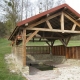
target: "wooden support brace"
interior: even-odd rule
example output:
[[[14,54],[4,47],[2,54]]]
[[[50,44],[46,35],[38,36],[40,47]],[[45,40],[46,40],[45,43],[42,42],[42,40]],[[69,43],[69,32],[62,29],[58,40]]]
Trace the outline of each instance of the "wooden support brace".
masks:
[[[55,41],[54,39],[52,42],[51,40],[51,46],[52,48]]]
[[[49,21],[47,20],[46,22],[50,30],[51,28],[52,30],[52,27]]]
[[[76,27],[76,24],[74,24],[72,28],[72,31],[74,31]]]
[[[67,46],[68,43],[71,37],[71,36],[65,39],[59,39],[65,47],[66,46]]]
[[[47,40],[46,42],[48,45],[49,47],[50,45],[50,44]]]
[[[67,46],[69,42],[71,38],[71,37],[72,36],[68,37],[66,41],[66,44]]]
[[[62,11],[61,18],[61,28],[63,34],[64,32],[64,13]]]
[[[28,43],[30,39],[34,37],[39,31],[40,30],[37,30],[35,31],[27,38],[26,43]]]
[[[65,13],[64,14],[65,16],[75,24],[80,27],[80,24],[73,19]]]
[[[65,40],[61,39],[60,40],[64,46],[68,46],[67,45],[64,41]]]

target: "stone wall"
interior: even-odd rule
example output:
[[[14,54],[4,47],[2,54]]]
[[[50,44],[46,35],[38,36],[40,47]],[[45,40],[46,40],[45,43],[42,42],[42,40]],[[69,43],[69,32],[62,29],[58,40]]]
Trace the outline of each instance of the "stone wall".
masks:
[[[13,46],[13,52],[12,50],[13,54],[13,57],[16,67],[21,71],[25,69],[23,65],[23,59],[22,50],[22,46]],[[28,68],[28,67],[27,66],[27,68]],[[28,71],[29,71],[29,70],[28,69]]]
[[[54,56],[51,54],[27,54],[27,63],[42,63],[49,62],[49,61],[53,63],[62,63],[66,60],[65,56]]]

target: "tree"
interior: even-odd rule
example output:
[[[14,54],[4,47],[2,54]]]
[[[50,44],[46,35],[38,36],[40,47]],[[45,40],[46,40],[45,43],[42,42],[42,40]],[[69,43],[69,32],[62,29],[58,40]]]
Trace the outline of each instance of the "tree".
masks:
[[[38,5],[39,13],[41,13],[42,12],[50,9],[63,3],[65,3],[65,0],[38,0]]]
[[[5,36],[6,32],[6,28],[3,22],[0,22],[0,38]]]
[[[56,6],[60,5],[66,2],[64,1],[66,0],[56,0],[55,2]]]
[[[21,16],[20,11],[21,11],[20,8],[20,4],[18,3],[21,3],[17,0],[3,0],[3,3],[2,1],[3,4],[0,4],[1,5],[1,9],[4,10],[2,12],[6,14],[4,14],[5,20],[5,25],[8,31],[6,32],[8,33],[12,32],[16,26],[16,22],[20,21],[21,19],[20,14]]]

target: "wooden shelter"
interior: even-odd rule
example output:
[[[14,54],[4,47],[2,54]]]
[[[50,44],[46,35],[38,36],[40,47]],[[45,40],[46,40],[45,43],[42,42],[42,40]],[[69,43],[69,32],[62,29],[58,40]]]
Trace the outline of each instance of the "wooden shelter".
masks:
[[[17,59],[20,59],[21,58],[23,66],[27,65],[26,64],[26,57],[27,53],[26,48],[26,42],[27,44],[30,40],[35,41],[35,38],[39,38],[40,39],[36,41],[45,41],[50,47],[54,47],[53,46],[55,40],[59,40],[61,41],[63,45],[67,46],[67,45],[69,41],[72,36],[75,36],[80,34],[80,14],[79,14],[68,5],[67,4],[63,4],[59,6],[51,9],[39,14],[27,19],[17,23],[16,27],[13,32],[9,38],[9,40],[13,41],[12,42],[14,56],[15,55],[21,56]],[[21,44],[21,46],[19,49],[19,45]],[[51,44],[48,43],[51,42]]]

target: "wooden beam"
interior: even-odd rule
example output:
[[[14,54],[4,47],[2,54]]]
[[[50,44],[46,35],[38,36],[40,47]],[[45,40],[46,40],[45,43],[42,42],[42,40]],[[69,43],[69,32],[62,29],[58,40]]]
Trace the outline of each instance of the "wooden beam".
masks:
[[[67,38],[66,42],[67,46],[71,38],[71,36]]]
[[[60,12],[58,13],[53,15],[43,19],[39,21],[28,26],[26,27],[30,28],[34,27],[46,21],[47,20],[49,20],[58,16],[62,13]]]
[[[49,21],[47,20],[46,22],[50,30],[51,28],[52,30],[52,27]]]
[[[63,34],[64,32],[64,13],[62,11],[61,18],[61,28]]]
[[[22,43],[22,54],[23,66],[26,66],[26,29],[23,29],[22,40],[23,40]]]
[[[62,39],[58,39],[62,42],[63,45],[67,46],[70,40],[71,36],[67,37],[69,38]]]
[[[73,19],[65,13],[64,14],[65,16],[75,24],[80,27],[80,24]]]
[[[63,32],[59,29],[53,29],[41,28],[25,28],[28,30],[35,30],[44,31],[55,32]]]
[[[26,43],[30,41],[29,40],[35,36],[39,31],[40,30],[37,30],[35,31],[27,38]]]
[[[51,40],[51,46],[52,48],[55,41],[54,39],[52,42]]]
[[[67,46],[66,41],[65,43],[64,39],[59,39],[64,46]]]
[[[25,28],[28,30],[37,30],[41,31],[54,32],[62,32],[62,30],[58,29],[53,29],[41,28]],[[80,31],[76,31],[68,30],[64,30],[64,33],[80,33]]]
[[[80,33],[80,31],[76,31],[68,30],[64,30],[65,33]]]
[[[76,24],[74,24],[72,28],[72,31],[74,31],[76,27]]]
[[[50,45],[49,41],[46,41],[46,42],[48,45],[49,47]]]

